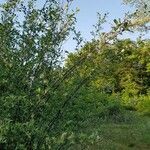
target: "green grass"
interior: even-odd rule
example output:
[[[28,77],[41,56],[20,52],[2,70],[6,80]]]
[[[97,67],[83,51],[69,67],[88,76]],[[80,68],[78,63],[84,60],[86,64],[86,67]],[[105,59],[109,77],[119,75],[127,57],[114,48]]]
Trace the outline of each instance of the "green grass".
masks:
[[[109,121],[103,122],[100,120],[96,120],[90,121],[85,123],[85,127],[80,130],[76,136],[78,136],[78,140],[75,142],[79,143],[67,149],[75,150],[73,149],[82,150],[131,150],[150,150],[150,117],[142,116],[135,115],[131,122],[125,122],[116,123]]]

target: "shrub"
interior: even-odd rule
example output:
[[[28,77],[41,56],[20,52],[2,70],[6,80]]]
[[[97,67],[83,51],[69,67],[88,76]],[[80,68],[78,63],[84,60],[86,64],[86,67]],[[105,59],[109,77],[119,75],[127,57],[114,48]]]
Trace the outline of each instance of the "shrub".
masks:
[[[138,111],[140,111],[142,114],[150,116],[150,95],[146,96],[140,96],[138,99],[138,103],[136,107]]]

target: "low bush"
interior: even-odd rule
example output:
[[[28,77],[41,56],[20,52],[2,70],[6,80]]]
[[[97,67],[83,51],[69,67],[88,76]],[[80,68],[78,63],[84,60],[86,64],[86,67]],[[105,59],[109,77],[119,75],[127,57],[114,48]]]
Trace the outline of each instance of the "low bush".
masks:
[[[138,99],[138,103],[136,107],[138,111],[140,111],[142,114],[150,116],[150,96],[140,96]]]
[[[113,123],[122,122],[129,122],[133,119],[130,118],[130,115],[126,115],[127,110],[121,105],[121,100],[120,96],[114,95],[116,96],[111,96],[106,94],[100,93],[96,91],[87,90],[83,90],[82,92],[81,90],[80,96],[75,99],[74,100],[70,108],[71,109],[68,109],[66,114],[65,116],[66,124],[64,125],[67,131],[69,129],[73,130],[72,129],[77,131],[82,128],[86,128],[87,126],[87,122],[95,123],[98,122],[115,122]]]

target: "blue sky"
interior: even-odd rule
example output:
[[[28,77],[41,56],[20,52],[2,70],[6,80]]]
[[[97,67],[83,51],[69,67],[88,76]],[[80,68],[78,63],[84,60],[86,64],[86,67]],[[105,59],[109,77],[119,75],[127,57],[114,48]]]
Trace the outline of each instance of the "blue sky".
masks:
[[[123,5],[122,0],[74,0],[72,5],[72,9],[75,9],[77,6],[80,10],[76,17],[77,17],[77,22],[76,26],[77,30],[81,32],[83,38],[88,41],[91,39],[91,34],[89,33],[93,30],[93,26],[97,21],[97,12],[101,13],[103,14],[107,12],[109,13],[108,22],[104,27],[104,29],[107,33],[109,30],[111,25],[109,24],[112,23],[115,18],[123,18],[124,14],[132,9],[129,6],[125,5]],[[75,47],[76,43],[72,40],[72,36],[70,36],[69,40],[65,43],[64,48],[69,51],[73,51]],[[130,37],[133,39],[137,38],[136,34],[130,34],[128,33],[123,35],[123,38],[127,38]],[[42,5],[43,1],[44,0],[38,0],[38,4],[39,6]],[[0,0],[0,3],[6,1],[4,0]]]
[[[96,23],[97,19],[97,17],[96,13],[99,12],[103,14],[107,12],[111,13],[109,15],[108,21],[109,19],[110,23],[114,18],[119,18],[124,16],[125,12],[129,11],[131,9],[127,6],[123,5],[121,0],[75,0],[73,4],[73,8],[78,7],[80,8],[80,11],[77,16],[77,20],[78,20],[77,24],[77,28],[82,32],[83,36],[87,38],[88,39],[90,35],[89,31],[93,29],[92,25]],[[108,26],[106,26],[105,28],[107,31]]]
[[[88,40],[87,41],[91,39],[91,36],[90,31],[94,30],[93,29],[93,25],[97,22],[97,12],[103,14],[107,12],[109,13],[108,18],[108,22],[109,23],[105,24],[104,29],[107,33],[110,29],[111,24],[115,18],[122,18],[126,12],[130,11],[131,9],[129,6],[125,5],[123,5],[122,0],[74,0],[74,1],[72,6],[74,10],[77,6],[80,10],[76,17],[77,17],[77,25],[76,23],[77,30],[81,31],[81,33],[84,39]],[[73,50],[75,46],[75,42],[74,42],[70,39],[65,45],[64,47],[68,50],[71,51]],[[129,37],[129,35],[127,34],[123,36],[125,37]]]
[[[89,33],[93,30],[93,26],[97,21],[97,12],[103,14],[107,12],[109,13],[108,17],[108,21],[106,25],[105,23],[104,30],[104,31],[108,32],[110,30],[111,24],[112,22],[113,24],[113,20],[119,18],[123,18],[125,15],[125,13],[133,11],[133,7],[125,5],[124,5],[122,0],[74,0],[72,8],[73,6],[74,10],[77,6],[80,10],[80,11],[77,16],[77,25],[76,23],[77,30],[81,31],[81,33],[84,39],[86,39],[88,42],[91,38],[91,34]],[[64,47],[65,48],[70,51],[73,51],[76,44],[71,39],[67,41]],[[119,38],[130,38],[134,40],[138,37],[139,34],[137,33],[131,33],[127,32],[129,33],[125,33]],[[150,34],[149,36],[148,34],[144,37],[149,38],[150,38]]]

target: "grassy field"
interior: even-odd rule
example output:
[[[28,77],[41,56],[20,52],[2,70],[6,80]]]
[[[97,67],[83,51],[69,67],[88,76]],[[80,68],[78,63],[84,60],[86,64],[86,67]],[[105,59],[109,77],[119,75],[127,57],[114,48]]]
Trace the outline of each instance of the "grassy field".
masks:
[[[79,132],[77,136],[83,140],[79,140],[79,144],[69,148],[67,149],[88,150],[150,150],[150,117],[146,116],[136,116],[136,117],[133,122],[133,120],[129,122],[125,123],[116,123],[109,121],[111,122],[102,122],[104,123],[94,121],[88,122],[86,123],[86,127],[82,129]]]

